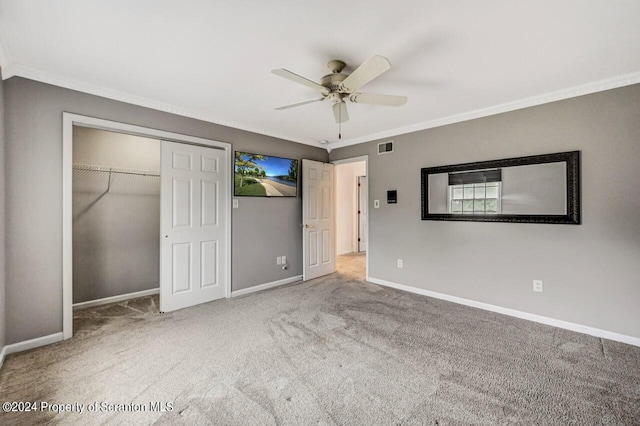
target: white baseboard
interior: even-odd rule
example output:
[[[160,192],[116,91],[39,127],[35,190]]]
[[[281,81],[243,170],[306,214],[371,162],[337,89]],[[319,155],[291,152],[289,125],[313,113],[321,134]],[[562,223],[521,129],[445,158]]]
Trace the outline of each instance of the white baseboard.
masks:
[[[511,309],[463,298],[405,285],[371,277],[367,277],[367,281],[384,286],[439,299],[455,303],[485,310],[544,324],[597,337],[603,338],[628,344],[640,347],[640,338],[621,334],[575,323]]]
[[[259,285],[235,291],[232,291],[231,296],[235,297],[252,293],[283,285],[296,282],[302,280],[302,275],[299,275],[288,278]]]
[[[352,250],[346,250],[348,251],[344,251],[342,252],[336,253],[336,256],[340,256],[354,253],[354,251]]]
[[[64,333],[60,332],[16,343],[5,346],[3,350],[4,355],[7,355],[28,350],[55,343],[59,342],[63,340],[63,334]]]
[[[136,298],[154,295],[159,293],[159,288],[147,290],[109,297],[95,300],[77,303],[73,304],[73,310],[82,309],[97,306],[114,303]]]

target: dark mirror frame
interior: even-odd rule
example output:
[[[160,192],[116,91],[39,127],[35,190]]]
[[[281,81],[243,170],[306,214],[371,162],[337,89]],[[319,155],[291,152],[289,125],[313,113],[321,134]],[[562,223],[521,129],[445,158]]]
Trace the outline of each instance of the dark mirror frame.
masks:
[[[488,161],[426,168],[421,169],[422,220],[453,221],[507,222],[519,223],[570,224],[581,224],[580,185],[580,151],[557,153]],[[429,198],[428,175],[436,174],[489,169],[538,164],[566,162],[567,214],[563,215],[504,214],[486,215],[481,215],[438,213],[429,213]]]

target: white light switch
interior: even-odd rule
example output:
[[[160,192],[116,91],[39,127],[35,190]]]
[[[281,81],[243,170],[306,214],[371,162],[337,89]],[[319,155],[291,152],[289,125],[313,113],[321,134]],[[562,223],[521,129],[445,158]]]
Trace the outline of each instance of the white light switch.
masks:
[[[374,200],[374,208],[379,208],[380,204],[379,200]]]
[[[238,208],[239,204],[239,203],[238,199],[235,199],[234,197],[233,202],[233,207],[234,209]]]
[[[533,280],[533,291],[536,292],[543,292],[543,281],[539,280]]]

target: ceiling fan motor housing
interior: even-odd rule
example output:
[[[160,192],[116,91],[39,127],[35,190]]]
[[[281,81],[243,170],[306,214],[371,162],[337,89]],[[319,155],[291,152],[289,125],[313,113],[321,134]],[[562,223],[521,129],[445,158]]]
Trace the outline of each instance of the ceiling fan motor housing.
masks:
[[[348,76],[340,73],[332,73],[334,74],[329,74],[322,77],[319,84],[327,88],[331,91],[338,91],[340,83]]]

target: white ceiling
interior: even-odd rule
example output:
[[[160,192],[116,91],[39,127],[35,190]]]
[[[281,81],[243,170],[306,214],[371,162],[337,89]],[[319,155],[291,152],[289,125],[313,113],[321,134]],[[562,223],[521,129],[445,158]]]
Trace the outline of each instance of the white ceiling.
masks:
[[[0,0],[0,62],[4,78],[17,75],[247,130],[314,145],[324,138],[334,147],[379,138],[629,84],[640,82],[640,0],[484,0],[449,1],[423,0],[370,1],[238,0],[100,0]],[[285,68],[315,81],[328,72],[325,62],[335,58],[346,61],[350,71],[375,53],[387,57],[394,67],[361,90],[365,91],[408,96],[408,104],[398,108],[349,103],[350,120],[342,126],[343,142],[337,143],[338,131],[328,101],[277,112],[273,107],[317,97],[317,92],[269,73],[272,68]]]

